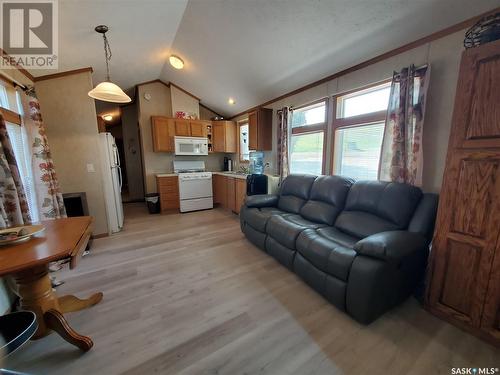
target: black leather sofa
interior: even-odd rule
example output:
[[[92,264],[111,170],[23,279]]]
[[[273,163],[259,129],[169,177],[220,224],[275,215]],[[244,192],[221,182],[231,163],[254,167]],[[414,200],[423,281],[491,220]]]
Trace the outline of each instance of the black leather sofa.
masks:
[[[333,304],[361,323],[367,324],[408,297],[422,280],[427,261],[437,208],[438,196],[434,194],[423,194],[419,188],[405,184],[375,181],[356,181],[338,176],[289,175],[283,182],[278,195],[257,195],[247,197],[240,211],[241,230],[251,242],[293,271],[308,284]]]

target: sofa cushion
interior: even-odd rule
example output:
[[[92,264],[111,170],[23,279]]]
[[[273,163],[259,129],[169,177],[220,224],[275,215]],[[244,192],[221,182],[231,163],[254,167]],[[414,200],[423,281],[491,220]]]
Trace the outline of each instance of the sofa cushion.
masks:
[[[278,203],[278,208],[285,211],[298,214],[303,206],[309,198],[311,187],[316,177],[312,175],[289,175],[282,183],[280,191],[280,197]]]
[[[332,225],[340,212],[344,207],[346,198],[353,181],[350,179],[337,176],[318,176],[312,186],[309,199],[300,210],[300,214],[305,218],[312,221],[325,224]]]
[[[342,280],[347,281],[348,276],[351,265],[357,253],[352,248],[346,247],[323,236],[315,230],[307,229],[300,234],[296,242],[297,250],[301,255],[317,268],[326,273],[334,276]]]
[[[267,222],[272,215],[283,215],[288,213],[279,209],[275,207],[264,207],[260,208],[246,208],[240,213],[247,224],[251,226],[255,229],[261,232],[266,233],[266,226]]]
[[[326,238],[343,246],[348,247],[353,247],[355,243],[359,242],[359,238],[351,236],[333,227],[328,226],[328,227],[321,228],[317,229],[317,233]]]
[[[406,229],[414,212],[416,207],[422,196],[422,192],[419,188],[405,184],[399,183],[376,181],[359,181],[353,184],[348,194],[344,210],[340,214],[335,223],[335,227],[348,234],[362,238],[383,231]]]
[[[302,218],[298,215],[287,215],[283,216],[271,216],[267,224],[266,229],[267,234],[280,243],[293,251],[296,247],[295,242],[300,233],[304,230],[310,228],[318,228],[322,226],[321,224],[315,223]]]

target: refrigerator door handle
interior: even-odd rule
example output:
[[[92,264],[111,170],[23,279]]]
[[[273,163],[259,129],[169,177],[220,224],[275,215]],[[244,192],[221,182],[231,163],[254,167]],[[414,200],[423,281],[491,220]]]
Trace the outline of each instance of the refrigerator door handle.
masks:
[[[113,143],[113,151],[116,165],[119,167],[121,166],[120,162],[119,155],[117,147],[115,143]]]
[[[117,168],[119,177],[119,181],[120,193],[122,190],[122,176],[121,167],[119,166],[115,167]]]

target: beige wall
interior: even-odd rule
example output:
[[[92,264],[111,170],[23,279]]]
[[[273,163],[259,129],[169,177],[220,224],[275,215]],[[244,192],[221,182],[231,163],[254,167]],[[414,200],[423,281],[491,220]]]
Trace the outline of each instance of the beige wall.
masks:
[[[428,94],[423,137],[424,166],[423,171],[423,189],[427,191],[438,192],[441,186],[452,116],[454,98],[458,76],[460,59],[463,48],[463,39],[465,30],[447,36],[389,58],[360,70],[350,73],[271,104],[269,108],[274,109],[273,120],[273,151],[265,153],[267,162],[271,163],[270,171],[276,174],[276,111],[284,106],[299,106],[318,99],[334,95],[392,77],[393,72],[411,64],[419,65],[429,63],[431,68],[430,84]],[[331,155],[332,149],[332,136],[330,128],[327,135],[327,156]],[[330,158],[326,159],[327,171],[331,171]],[[236,121],[246,116],[239,116]]]
[[[153,152],[151,126],[151,116],[157,115],[166,116],[172,116],[172,107],[173,103],[170,88],[177,90],[176,94],[177,98],[184,96],[183,101],[189,102],[188,98],[194,99],[192,97],[173,87],[157,82],[147,84],[138,86],[138,95],[137,100],[138,106],[143,158],[143,165],[145,180],[146,193],[157,192],[155,174],[162,173],[169,173],[173,171],[173,160],[204,160],[206,165],[207,170],[214,171],[222,170],[222,166],[224,154],[213,154],[206,156],[199,157],[191,156],[176,156],[172,153],[159,153]],[[151,99],[147,100],[143,97],[146,92],[151,95]],[[196,102],[199,109],[199,101]],[[186,110],[186,107],[181,110]]]
[[[199,108],[199,118],[202,120],[210,120],[214,117],[219,115],[205,107],[200,105]]]
[[[153,153],[151,125],[151,116],[157,115],[160,116],[172,116],[171,97],[169,87],[162,83],[158,82],[152,83],[138,86],[137,95],[139,122],[141,137],[143,164],[146,192],[151,192],[156,191],[155,173],[162,173],[167,167],[167,162],[162,153]],[[144,98],[145,93],[151,94],[150,101]]]
[[[35,86],[40,103],[55,166],[63,193],[78,192],[86,192],[90,215],[95,217],[94,234],[108,233],[108,230],[102,181],[100,155],[98,145],[98,133],[94,100],[87,96],[87,92],[93,88],[91,72],[85,72],[37,82]],[[95,172],[87,172],[87,163],[94,166]]]
[[[177,111],[182,111],[191,114],[195,114],[196,118],[200,118],[199,107],[199,100],[198,100],[187,94],[175,87],[171,85],[170,87],[171,95],[171,99],[172,113],[174,116]]]

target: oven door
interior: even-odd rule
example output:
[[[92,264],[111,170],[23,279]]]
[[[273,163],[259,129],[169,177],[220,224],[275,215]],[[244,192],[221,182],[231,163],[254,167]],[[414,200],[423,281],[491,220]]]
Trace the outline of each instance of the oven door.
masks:
[[[185,176],[179,175],[179,192],[180,200],[194,199],[201,198],[211,198],[213,194],[212,191],[212,177],[210,176],[205,177],[195,176]]]

